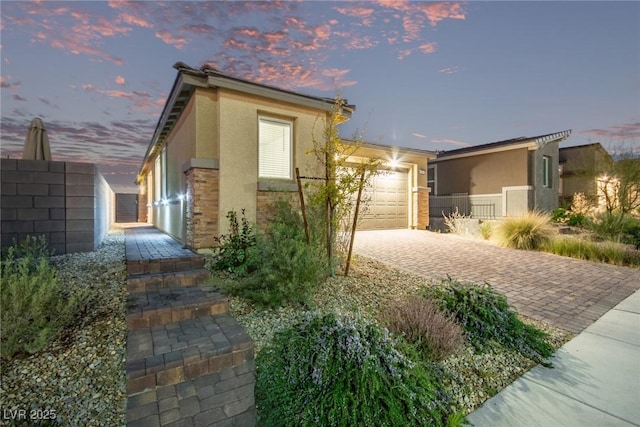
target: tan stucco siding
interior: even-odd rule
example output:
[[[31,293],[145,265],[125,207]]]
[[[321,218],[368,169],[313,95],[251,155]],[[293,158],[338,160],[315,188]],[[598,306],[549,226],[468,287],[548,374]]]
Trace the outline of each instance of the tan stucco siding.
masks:
[[[314,125],[316,134],[320,137],[323,126],[320,118],[324,117],[324,113],[288,104],[240,94],[234,92],[219,90],[218,95],[219,108],[220,156],[220,195],[219,218],[224,218],[229,210],[239,211],[244,208],[248,221],[256,222],[258,178],[258,119],[262,115],[280,119],[293,121],[293,167],[299,167],[303,175],[317,174],[321,170],[310,151],[313,147],[313,139]],[[227,227],[226,220],[221,220],[220,233],[226,233]],[[281,181],[290,183],[294,179]]]
[[[437,189],[438,195],[444,195],[456,193],[467,193],[471,195],[501,193],[504,186],[519,186],[528,184],[528,177],[527,168],[528,162],[527,147],[521,149],[482,154],[448,160],[443,159],[437,162]]]
[[[206,90],[201,88],[197,88],[194,96],[196,104],[196,110],[195,153],[192,157],[211,159],[219,159],[219,108],[217,91],[210,89]]]
[[[166,140],[166,151],[167,155],[165,176],[166,182],[166,197],[168,204],[157,208],[159,212],[158,219],[155,225],[167,233],[179,239],[183,239],[184,215],[184,207],[178,197],[185,193],[185,178],[182,172],[182,165],[196,154],[196,138],[197,132],[196,109],[196,97],[191,96],[184,110]]]

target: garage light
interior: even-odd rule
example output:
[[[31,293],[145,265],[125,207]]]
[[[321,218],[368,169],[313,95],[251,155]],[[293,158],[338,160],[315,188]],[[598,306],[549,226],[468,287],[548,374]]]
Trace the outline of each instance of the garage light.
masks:
[[[398,160],[394,158],[395,159],[393,159],[387,163],[389,167],[394,168],[398,167],[399,165],[399,164]]]

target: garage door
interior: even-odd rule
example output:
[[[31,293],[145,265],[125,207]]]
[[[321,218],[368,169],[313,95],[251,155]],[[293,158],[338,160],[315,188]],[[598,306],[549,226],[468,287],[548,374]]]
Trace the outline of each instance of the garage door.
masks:
[[[407,228],[408,224],[408,172],[384,171],[376,176],[372,177],[370,184],[363,194],[368,202],[365,209],[361,214],[362,220],[357,228],[362,230],[371,229],[384,229]]]

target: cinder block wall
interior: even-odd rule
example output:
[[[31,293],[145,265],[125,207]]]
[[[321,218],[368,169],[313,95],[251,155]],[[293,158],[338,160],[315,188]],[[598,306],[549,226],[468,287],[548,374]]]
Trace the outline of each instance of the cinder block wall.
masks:
[[[11,159],[0,159],[1,181],[0,206],[1,210],[0,223],[1,244],[3,248],[13,244],[14,240],[20,242],[28,236],[45,236],[55,254],[89,251],[94,250],[102,241],[112,223],[113,193],[94,164],[33,160]]]

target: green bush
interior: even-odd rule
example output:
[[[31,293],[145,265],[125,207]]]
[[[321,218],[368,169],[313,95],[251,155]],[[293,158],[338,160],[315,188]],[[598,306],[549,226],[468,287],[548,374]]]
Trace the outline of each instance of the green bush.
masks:
[[[552,233],[552,230],[549,224],[549,216],[539,212],[530,212],[521,216],[506,218],[497,223],[493,234],[499,245],[510,248],[530,250],[536,249],[549,239]]]
[[[610,212],[604,211],[596,215],[590,224],[589,227],[598,237],[616,242],[623,241],[628,234],[637,227],[640,227],[640,221],[628,214],[617,211]]]
[[[457,321],[466,332],[468,339],[475,348],[481,351],[490,341],[494,341],[507,348],[512,349],[535,361],[540,362],[552,355],[554,351],[553,346],[546,341],[546,333],[522,322],[518,317],[517,312],[508,305],[505,296],[495,291],[488,285],[463,284],[449,277],[438,286],[423,288],[423,294],[427,297],[432,298],[439,303],[442,308],[455,317]]]
[[[551,221],[556,223],[565,224],[570,226],[581,227],[586,227],[589,223],[588,219],[586,215],[582,213],[577,213],[567,209],[563,208],[558,208],[552,211],[551,217]]]
[[[434,372],[400,352],[387,330],[364,320],[330,314],[322,315],[307,313],[299,324],[290,329],[277,333],[272,343],[257,355],[256,403],[258,410],[258,424],[265,426],[295,425],[300,426],[438,426],[445,425],[450,401]]]
[[[587,260],[607,263],[615,265],[630,266],[640,266],[640,253],[634,252],[614,243],[606,242],[599,243],[578,238],[566,237],[557,237],[550,240],[541,247],[543,251],[558,255]]]
[[[51,340],[57,336],[61,330],[71,322],[81,309],[81,303],[77,297],[67,297],[63,294],[57,270],[50,265],[46,256],[35,259],[31,254],[16,259],[16,247],[10,247],[6,259],[2,262],[1,271],[2,275],[0,304],[1,308],[1,353],[3,358],[10,358],[19,353],[35,353],[45,348]]]
[[[255,235],[255,242],[251,250],[245,252],[243,275],[239,275],[235,280],[223,284],[223,290],[231,294],[241,296],[261,306],[273,307],[282,305],[289,302],[303,304],[309,302],[311,293],[327,276],[326,262],[321,249],[318,245],[307,243],[301,217],[287,202],[279,202],[274,207],[274,218],[264,232]]]
[[[389,305],[383,312],[383,319],[390,331],[401,335],[410,342],[418,349],[425,359],[432,361],[440,360],[451,354],[464,344],[463,330],[455,321],[452,315],[443,313],[432,300],[418,296],[406,298],[394,304]]]
[[[630,244],[634,245],[636,250],[640,250],[640,222],[632,226],[627,229],[623,237],[623,243]]]
[[[236,211],[229,211],[226,216],[229,222],[229,234],[219,236],[214,239],[218,245],[214,250],[214,268],[219,271],[226,271],[236,273],[242,275],[250,273],[256,267],[252,263],[252,252],[254,252],[256,247],[256,234],[252,226],[246,218],[244,208],[242,212],[241,226],[239,223]]]

